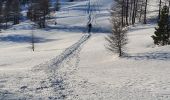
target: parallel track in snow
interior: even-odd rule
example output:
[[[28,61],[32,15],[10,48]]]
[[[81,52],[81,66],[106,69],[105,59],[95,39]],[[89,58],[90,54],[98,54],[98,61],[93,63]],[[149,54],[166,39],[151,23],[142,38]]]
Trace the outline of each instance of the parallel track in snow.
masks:
[[[86,41],[90,38],[91,34],[92,33],[83,32],[84,35],[79,39],[81,40],[79,40],[74,44],[64,50],[61,54],[47,62],[46,63],[35,66],[33,70],[38,69],[38,70],[42,69],[42,66],[48,69],[55,70],[58,65],[59,67],[59,63],[60,64],[72,54]],[[91,14],[93,14],[93,12],[99,11],[99,4],[97,1],[97,5],[96,2],[91,4],[90,2],[92,1],[89,0],[89,1],[86,6],[87,6],[87,12],[88,12],[87,14],[89,15],[88,18],[87,26],[85,26],[87,29],[87,31],[89,27],[88,26],[89,23],[93,23],[92,22],[95,18],[95,16]],[[98,7],[96,9],[95,5],[96,6]],[[90,8],[93,7],[93,9]],[[93,17],[93,19],[90,18]]]
[[[73,51],[75,51],[85,42],[89,39],[91,35],[89,34],[84,34],[78,41],[69,47],[64,50],[61,54],[47,62],[44,63],[36,66],[32,69],[35,70],[39,70],[46,69],[44,70],[49,69],[47,70],[51,69],[49,70],[54,70],[66,59],[72,54],[75,52]]]
[[[67,78],[71,77],[70,76],[70,72],[72,73],[76,67],[76,65],[80,62],[74,62],[75,64],[75,66],[70,65],[68,66],[63,66],[68,62],[72,62],[72,60],[77,59],[78,61],[81,59],[76,58],[77,56],[75,55],[79,55],[81,48],[85,43],[91,36],[91,34],[86,32],[85,32],[83,36],[75,43],[69,47],[67,48],[59,55],[47,62],[46,62],[43,64],[38,65],[33,68],[33,71],[39,71],[43,70],[46,74],[48,78],[43,80],[47,81],[46,82],[46,84],[51,84],[46,86],[48,87],[52,87],[53,89],[54,95],[53,95],[50,97],[51,99],[64,100],[67,96],[71,94],[69,91],[72,90],[72,87],[69,86],[70,83]],[[87,29],[87,31],[89,27],[87,26],[85,26]],[[68,70],[67,72],[68,68],[72,68],[69,71]],[[65,69],[64,71],[61,69]]]
[[[53,94],[48,95],[48,98],[54,100],[64,100],[70,95],[71,95],[70,91],[72,91],[72,88],[69,86],[70,82],[68,80],[69,76],[70,78],[70,73],[74,72],[74,71],[77,67],[80,59],[77,58],[78,54],[79,55],[81,48],[85,42],[92,36],[89,34],[84,34],[78,41],[69,47],[64,50],[61,54],[47,62],[34,67],[32,70],[33,73],[38,73],[42,71],[46,74],[46,78],[44,78],[40,81],[39,80],[40,86],[37,88],[40,88],[42,94],[44,90],[44,86],[50,89],[52,89],[51,93]],[[67,62],[71,62],[75,59],[78,61],[74,62],[75,65],[67,65]],[[43,81],[44,82],[42,86],[41,84],[41,81]]]

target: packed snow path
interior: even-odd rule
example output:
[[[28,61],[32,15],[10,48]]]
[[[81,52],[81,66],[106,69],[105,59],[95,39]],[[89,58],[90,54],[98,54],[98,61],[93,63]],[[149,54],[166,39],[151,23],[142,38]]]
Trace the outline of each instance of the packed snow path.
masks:
[[[75,64],[74,67],[77,66],[78,62],[81,59],[78,59],[77,54],[78,56],[81,49],[81,46],[89,39],[91,35],[90,34],[86,34],[82,36],[82,37],[79,41],[74,44],[66,49],[65,51],[58,56],[51,60],[43,64],[38,65],[36,66],[30,71],[23,73],[19,74],[21,75],[16,74],[12,74],[12,76],[8,74],[9,75],[3,75],[3,78],[5,78],[0,80],[2,81],[0,84],[1,84],[3,88],[5,84],[8,84],[8,86],[1,90],[0,91],[0,99],[3,100],[7,100],[12,99],[17,100],[21,99],[22,100],[24,99],[29,100],[27,99],[34,100],[41,99],[46,100],[50,99],[54,100],[58,99],[59,100],[64,99],[69,95],[72,93],[72,88],[69,88],[68,86],[68,82],[67,82],[69,75],[68,77],[68,72],[70,73],[74,71],[76,69],[72,67],[68,68],[67,68],[62,64],[64,64],[68,61],[69,62],[74,60],[74,57],[76,62]]]
[[[51,35],[63,40],[60,42],[50,42],[50,47],[55,50],[59,47],[64,48],[68,46],[68,44],[63,43],[68,40],[60,37],[62,35],[67,35],[69,40],[69,44],[76,43],[69,47],[58,56],[53,59],[49,61],[36,66],[31,70],[19,70],[15,67],[11,69],[17,69],[10,71],[5,69],[6,72],[0,74],[0,100],[170,100],[170,66],[170,51],[169,46],[161,47],[154,47],[153,42],[150,36],[153,35],[155,25],[138,25],[130,30],[128,33],[129,42],[127,46],[127,52],[129,56],[123,58],[119,58],[115,55],[107,50],[105,47],[107,44],[105,38],[109,32],[110,26],[108,19],[109,19],[109,14],[108,10],[113,0],[92,0],[90,1],[99,3],[100,7],[96,6],[93,10],[97,10],[97,7],[100,13],[92,13],[93,24],[94,26],[92,32],[95,33],[91,36],[88,34],[84,34],[82,38],[78,42],[72,41],[78,38],[77,34],[73,36],[68,36],[69,34],[80,33],[86,29],[85,25],[88,21],[89,16],[83,15],[87,10],[88,1],[75,2],[65,5],[65,9],[70,11],[64,11],[58,12],[57,21],[61,24],[54,26],[52,25],[48,28],[58,28],[58,31],[52,31],[60,34],[58,35]],[[28,46],[24,46],[18,45],[25,49],[16,48],[15,46],[5,48],[3,52],[13,54],[17,52],[23,52],[20,54],[24,54],[27,47]],[[25,63],[21,63],[19,67],[24,67],[29,65],[25,65]],[[20,62],[24,61],[27,62],[32,56],[29,55],[29,59],[25,60],[21,60]],[[68,34],[63,34],[66,29],[70,33]],[[11,62],[17,63],[17,67],[19,62],[15,60]],[[14,52],[10,53],[10,50],[17,50]],[[25,29],[19,32],[24,33]],[[16,54],[14,59],[19,57]],[[8,35],[16,33],[11,32]],[[45,47],[48,47],[49,45],[46,44]],[[56,44],[64,46],[56,46]],[[40,54],[37,58],[41,58]],[[9,42],[4,42],[8,45]],[[8,52],[4,52],[9,49],[10,49]],[[11,57],[7,55],[6,58]],[[5,59],[2,60],[6,63]],[[4,63],[2,66],[6,66]],[[34,61],[30,61],[31,63]]]

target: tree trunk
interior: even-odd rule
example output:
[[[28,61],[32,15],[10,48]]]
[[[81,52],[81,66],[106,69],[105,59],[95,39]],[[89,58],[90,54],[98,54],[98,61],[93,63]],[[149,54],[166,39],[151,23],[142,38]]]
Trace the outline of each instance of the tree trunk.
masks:
[[[148,0],[146,0],[145,3],[145,9],[144,20],[144,24],[148,23],[146,21],[147,9],[147,4]]]
[[[161,8],[162,2],[161,0],[160,0],[159,5],[159,14],[158,19],[160,19]]]
[[[124,2],[125,4],[124,0],[122,2],[122,11],[121,15],[122,19],[122,26],[124,26]]]
[[[134,0],[133,4],[133,8],[132,19],[132,23],[134,26],[135,21],[135,17],[136,7],[136,0]]]
[[[126,5],[126,25],[129,25],[128,20],[129,14],[128,16],[129,12],[129,0],[127,0]]]

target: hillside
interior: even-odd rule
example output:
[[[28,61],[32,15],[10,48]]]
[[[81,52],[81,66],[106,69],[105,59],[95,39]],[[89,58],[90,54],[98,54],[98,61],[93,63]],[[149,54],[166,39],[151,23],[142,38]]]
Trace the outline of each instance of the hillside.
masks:
[[[87,0],[68,2],[66,0],[62,0],[60,11],[54,12],[51,20],[48,20],[48,26],[43,29],[32,29],[31,23],[29,20],[25,20],[19,24],[12,27],[6,30],[2,30],[0,34],[0,100],[170,100],[170,66],[169,68],[170,60],[170,46],[155,46],[151,37],[154,33],[156,25],[155,20],[158,14],[158,9],[156,0],[150,0],[148,4],[148,23],[144,25],[139,23],[128,27],[128,43],[126,46],[126,56],[121,58],[115,54],[106,49],[108,43],[105,39],[111,32],[110,14],[109,10],[113,4],[113,0],[91,0],[90,5],[92,12],[91,16],[93,28],[90,34],[87,33],[87,24],[89,19],[88,8],[89,1]],[[31,48],[31,34],[34,33],[35,39],[35,51],[33,52]],[[57,20],[57,25],[53,24]],[[22,13],[25,13],[24,9]]]

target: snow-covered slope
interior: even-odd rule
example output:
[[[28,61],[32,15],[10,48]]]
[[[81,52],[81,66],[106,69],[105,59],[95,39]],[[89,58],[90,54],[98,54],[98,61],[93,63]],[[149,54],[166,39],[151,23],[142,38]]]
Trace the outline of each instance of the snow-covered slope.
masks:
[[[48,20],[48,28],[41,30],[33,30],[36,42],[34,53],[31,49],[31,29],[30,22],[26,21],[7,30],[3,30],[0,34],[0,100],[170,100],[170,77],[169,79],[170,71],[170,46],[158,47],[154,46],[151,36],[154,32],[154,28],[156,25],[152,23],[145,25],[137,24],[134,26],[129,27],[128,36],[128,44],[126,47],[127,56],[123,58],[118,58],[117,55],[112,53],[105,48],[107,45],[105,38],[111,31],[111,26],[109,22],[109,9],[113,1],[114,0],[90,0],[90,2],[92,13],[92,23],[93,27],[91,35],[86,33],[87,31],[88,13],[87,15],[89,1],[87,0],[72,2],[67,2],[62,0],[62,6],[61,11],[51,14],[54,19]],[[150,0],[149,7],[150,10],[148,16],[150,23],[154,18],[157,13],[157,9],[155,0]],[[58,25],[54,25],[57,20]]]
[[[170,88],[169,81],[170,83],[169,74],[170,67],[169,69],[170,60],[169,57],[170,57],[169,50],[170,46],[162,47],[153,47],[153,42],[150,36],[154,33],[153,26],[143,26],[149,29],[143,29],[129,32],[129,43],[127,47],[129,56],[122,58],[118,58],[105,49],[105,46],[107,43],[104,38],[107,35],[103,34],[98,35],[98,34],[92,36],[91,38],[82,49],[81,54],[80,52],[79,57],[80,61],[77,70],[74,75],[70,75],[70,83],[74,84],[73,86],[69,86],[74,88],[74,94],[78,95],[75,99],[82,100],[100,100],[98,99],[105,100],[170,100]],[[140,27],[135,27],[138,28]]]

